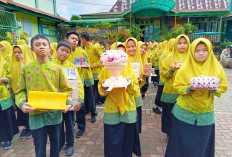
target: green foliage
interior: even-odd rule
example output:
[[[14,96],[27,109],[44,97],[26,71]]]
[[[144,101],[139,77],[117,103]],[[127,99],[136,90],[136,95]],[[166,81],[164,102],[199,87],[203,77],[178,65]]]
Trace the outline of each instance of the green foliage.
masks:
[[[186,23],[182,25],[178,24],[171,29],[170,32],[164,31],[160,31],[160,41],[169,40],[169,39],[177,37],[177,36],[182,34],[191,35],[196,29],[197,31],[197,27],[193,25],[190,23]]]
[[[198,29],[198,27],[193,25],[190,23],[187,23],[183,24],[183,27],[186,35],[191,35],[194,31]]]
[[[123,42],[128,38],[130,37],[130,30],[128,29],[124,29],[126,28],[121,27],[118,32],[117,37],[117,41],[119,42]]]
[[[172,39],[173,38],[174,38],[182,34],[185,34],[185,31],[182,25],[178,24],[172,28],[170,33],[172,34],[170,35]]]
[[[171,35],[170,37],[171,34],[169,32],[165,31],[160,31],[159,34],[159,39],[162,43],[164,40],[168,40],[171,39]]]
[[[69,20],[81,20],[81,17],[77,15],[72,15],[71,19]]]
[[[140,26],[136,25],[133,25],[133,28],[131,32],[131,36],[135,38],[139,41],[142,39],[140,38],[144,36],[144,34],[143,33],[145,29],[141,29]]]
[[[102,36],[109,39],[107,40],[114,40],[117,36],[117,32],[106,32],[106,35]]]
[[[114,26],[114,24],[107,22],[102,22],[94,24],[94,27],[106,28],[110,28]]]
[[[232,42],[224,41],[226,42],[221,43],[220,46],[223,50],[224,49],[231,45],[232,45]]]

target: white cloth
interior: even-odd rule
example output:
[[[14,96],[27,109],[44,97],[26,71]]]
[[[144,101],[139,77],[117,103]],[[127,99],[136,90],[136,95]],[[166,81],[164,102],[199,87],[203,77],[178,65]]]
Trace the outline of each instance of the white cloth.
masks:
[[[230,51],[229,51],[226,49],[224,49],[221,54],[220,57],[220,61],[221,61],[225,58],[230,58],[231,56],[230,55]]]

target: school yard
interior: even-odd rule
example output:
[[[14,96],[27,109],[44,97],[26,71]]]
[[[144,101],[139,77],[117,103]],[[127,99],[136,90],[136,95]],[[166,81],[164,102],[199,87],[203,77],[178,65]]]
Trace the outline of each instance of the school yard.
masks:
[[[141,137],[141,144],[143,157],[163,157],[165,152],[167,142],[165,135],[161,131],[161,116],[156,114],[151,111],[155,97],[156,91],[157,89],[150,85],[149,90],[144,101],[143,112],[143,125]],[[215,108],[216,128],[216,150],[215,157],[232,157],[232,69],[224,69],[227,75],[229,86],[228,91],[220,98],[215,98],[215,102],[216,110]],[[83,137],[79,139],[75,138],[75,152],[73,157],[104,157],[103,128],[103,107],[98,107],[98,114],[97,120],[95,124],[90,123],[90,115],[86,115],[87,121],[87,126],[86,131]],[[6,151],[0,148],[0,157],[31,157],[35,156],[33,142],[32,138],[30,139],[24,139],[22,140],[18,138],[19,134],[14,137],[12,148]],[[65,157],[65,152],[63,149],[60,155],[62,157]],[[47,147],[47,154],[49,154],[49,147]],[[76,132],[77,130],[77,126],[75,126]]]

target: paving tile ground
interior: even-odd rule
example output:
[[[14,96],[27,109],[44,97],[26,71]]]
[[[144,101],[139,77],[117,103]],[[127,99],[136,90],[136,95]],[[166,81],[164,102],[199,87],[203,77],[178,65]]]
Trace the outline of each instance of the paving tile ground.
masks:
[[[143,157],[163,157],[164,155],[167,143],[165,135],[161,131],[161,116],[153,113],[151,109],[154,103],[155,95],[157,89],[150,85],[149,89],[144,100],[142,125],[141,144]],[[228,69],[224,69],[227,75],[229,86],[228,91],[219,98],[215,98],[215,102],[216,136],[216,150],[215,157],[232,157],[232,70]],[[103,108],[98,106],[97,110],[99,114],[97,120],[95,124],[90,124],[90,115],[86,116],[87,120],[87,124],[86,131],[83,137],[79,139],[75,138],[75,150],[74,157],[104,157],[103,128]],[[35,156],[32,137],[31,139],[25,139],[21,140],[17,134],[14,139],[12,148],[8,150],[4,150],[0,147],[0,157],[33,157]],[[65,157],[65,152],[63,148],[60,154],[61,157]],[[49,154],[49,147],[47,147],[47,157]],[[75,131],[77,131],[77,127],[75,125]]]

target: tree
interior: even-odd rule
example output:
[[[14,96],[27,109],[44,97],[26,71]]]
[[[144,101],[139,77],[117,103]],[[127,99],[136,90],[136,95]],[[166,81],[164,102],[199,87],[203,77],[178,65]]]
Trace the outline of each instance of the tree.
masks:
[[[81,20],[81,17],[77,15],[72,15],[71,19],[69,20]]]

